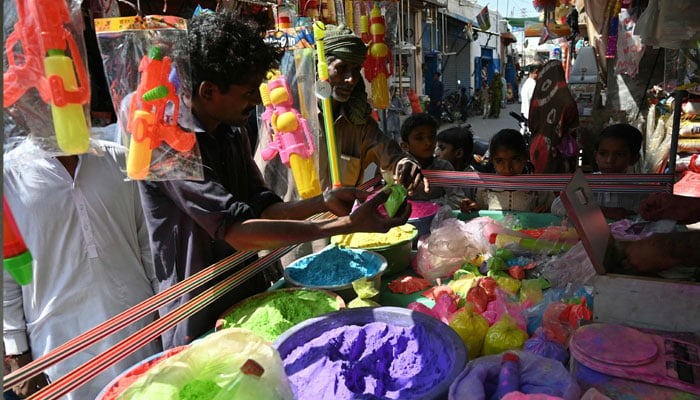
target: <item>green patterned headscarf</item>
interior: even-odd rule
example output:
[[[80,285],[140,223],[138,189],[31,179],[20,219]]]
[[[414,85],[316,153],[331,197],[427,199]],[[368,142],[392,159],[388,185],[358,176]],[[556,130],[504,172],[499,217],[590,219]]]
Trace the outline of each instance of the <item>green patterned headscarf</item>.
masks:
[[[367,47],[361,39],[352,32],[352,30],[343,24],[337,26],[333,25],[326,25],[325,38],[325,48],[327,56],[333,56],[341,59],[345,61],[359,64],[363,64],[365,60],[367,52]]]

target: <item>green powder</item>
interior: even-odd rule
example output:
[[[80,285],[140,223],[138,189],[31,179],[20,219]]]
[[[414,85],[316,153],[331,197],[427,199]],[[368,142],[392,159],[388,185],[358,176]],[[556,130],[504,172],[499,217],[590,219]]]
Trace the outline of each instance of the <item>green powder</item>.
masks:
[[[269,295],[247,301],[225,317],[224,328],[233,327],[239,327],[248,329],[258,334],[266,340],[272,342],[280,335],[293,326],[310,318],[339,309],[339,300],[323,292],[310,290],[296,290],[292,291],[281,291],[271,292]]]
[[[214,398],[221,389],[216,383],[210,380],[193,380],[187,384],[179,391],[178,400],[209,400]]]

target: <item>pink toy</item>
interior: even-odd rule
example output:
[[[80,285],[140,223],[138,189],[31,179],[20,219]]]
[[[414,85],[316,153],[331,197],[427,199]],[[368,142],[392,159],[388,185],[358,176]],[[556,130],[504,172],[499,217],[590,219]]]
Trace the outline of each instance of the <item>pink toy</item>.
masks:
[[[644,333],[635,329],[615,324],[591,324],[582,327],[575,331],[571,338],[570,351],[573,357],[583,365],[603,374],[675,388],[700,395],[700,366],[698,356],[700,349],[698,345],[656,335]]]

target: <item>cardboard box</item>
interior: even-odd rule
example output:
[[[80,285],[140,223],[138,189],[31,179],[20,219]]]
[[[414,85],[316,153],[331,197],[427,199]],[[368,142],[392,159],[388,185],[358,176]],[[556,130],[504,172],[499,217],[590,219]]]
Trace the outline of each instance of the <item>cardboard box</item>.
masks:
[[[594,320],[601,322],[617,323],[640,328],[647,328],[677,332],[691,332],[700,335],[700,283],[652,277],[629,275],[621,271],[620,263],[624,255],[623,251],[624,243],[614,240],[606,221],[581,170],[578,170],[561,196],[562,200],[598,275],[594,284]]]

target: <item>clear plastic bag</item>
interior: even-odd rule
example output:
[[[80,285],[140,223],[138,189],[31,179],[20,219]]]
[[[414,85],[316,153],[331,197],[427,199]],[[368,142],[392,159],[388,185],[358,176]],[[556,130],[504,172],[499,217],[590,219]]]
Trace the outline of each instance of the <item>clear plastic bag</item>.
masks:
[[[591,261],[582,243],[580,241],[568,251],[560,256],[555,256],[546,262],[542,270],[542,276],[550,282],[553,287],[564,287],[568,284],[579,285],[590,285],[595,277],[596,273]]]
[[[215,399],[268,400],[294,399],[289,381],[285,373],[279,353],[259,336],[248,330],[237,328],[228,328],[210,335],[201,340],[193,342],[189,348],[163,361],[152,368],[123,392],[119,400],[177,400],[181,398],[183,388],[190,393],[195,392],[194,385],[208,389],[210,393],[216,391]],[[241,385],[241,368],[248,359],[252,359],[265,370],[259,378],[245,378],[245,385]]]
[[[6,36],[4,57],[3,102],[6,123],[10,121],[12,130],[5,129],[5,152],[26,141],[31,142],[16,161],[30,161],[34,159],[86,153],[92,150],[89,110],[90,86],[87,70],[85,45],[82,34],[84,30],[81,0],[33,0],[35,1],[5,2],[3,20]],[[18,10],[16,3],[20,3],[24,6]]]
[[[418,253],[416,259],[416,270],[420,275],[429,280],[434,281],[442,277],[446,277],[452,275],[466,260],[470,260],[480,253],[473,238],[466,235],[463,229],[464,223],[454,218],[447,220],[425,240],[419,242]]]
[[[194,132],[193,116],[190,109],[191,93],[189,54],[187,50],[187,31],[185,19],[168,16],[135,17],[95,19],[95,26],[106,77],[118,119],[122,143],[128,147],[126,173],[129,178],[136,180],[152,180],[203,179],[202,161]]]

